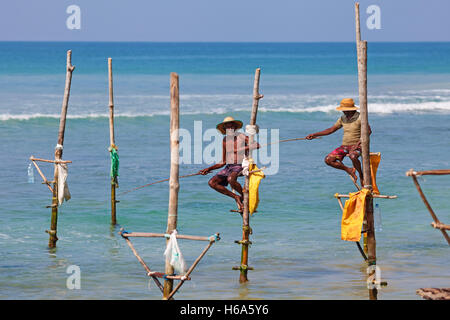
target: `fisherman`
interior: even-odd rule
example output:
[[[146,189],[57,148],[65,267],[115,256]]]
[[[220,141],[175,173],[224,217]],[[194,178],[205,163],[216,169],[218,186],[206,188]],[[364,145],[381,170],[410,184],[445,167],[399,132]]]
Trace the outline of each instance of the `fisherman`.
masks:
[[[236,120],[232,117],[226,117],[223,121],[216,126],[217,130],[225,136],[222,145],[222,161],[214,165],[199,171],[199,174],[206,175],[212,171],[226,166],[209,180],[208,184],[212,188],[217,191],[234,199],[238,207],[238,212],[243,213],[243,192],[242,187],[237,180],[238,177],[243,175],[242,172],[243,169],[242,164],[243,160],[248,156],[248,152],[250,148],[248,145],[249,140],[248,136],[238,131],[243,125],[242,121]],[[255,142],[251,145],[251,149],[256,149],[261,148],[259,144]],[[228,184],[239,194],[236,194],[226,188]]]
[[[333,126],[322,131],[310,134],[305,138],[310,140],[320,136],[330,135],[343,127],[344,132],[343,135],[342,145],[334,150],[326,156],[325,161],[326,164],[335,168],[346,171],[351,177],[355,184],[357,180],[356,171],[358,171],[360,178],[361,186],[365,185],[360,161],[358,159],[361,154],[361,124],[360,113],[355,110],[358,110],[352,98],[347,98],[342,100],[336,110],[341,111],[344,113],[336,122]],[[352,168],[347,167],[342,163],[345,156],[349,157],[353,164]],[[372,133],[371,129],[369,125],[369,135]]]

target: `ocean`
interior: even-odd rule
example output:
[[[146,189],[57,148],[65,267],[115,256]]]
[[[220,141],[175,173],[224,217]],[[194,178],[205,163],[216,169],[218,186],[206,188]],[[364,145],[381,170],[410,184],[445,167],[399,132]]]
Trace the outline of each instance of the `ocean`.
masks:
[[[332,126],[341,114],[335,109],[342,98],[351,97],[358,103],[355,43],[120,43],[0,42],[0,139],[2,143],[0,183],[0,299],[161,299],[161,295],[118,232],[120,227],[137,232],[166,232],[169,187],[167,181],[118,196],[117,227],[110,226],[110,176],[107,57],[113,58],[115,113],[115,133],[120,159],[118,194],[142,185],[169,177],[169,73],[178,72],[180,79],[180,126],[193,136],[189,144],[194,147],[194,127],[201,122],[202,130],[212,129],[228,115],[249,123],[255,68],[261,68],[260,92],[265,96],[260,102],[257,123],[273,137],[284,139],[302,137]],[[175,297],[179,299],[368,299],[366,265],[355,245],[340,239],[341,210],[333,194],[355,192],[355,187],[345,173],[326,166],[323,160],[330,151],[341,144],[342,130],[318,140],[287,142],[269,147],[266,154],[276,164],[260,185],[260,204],[250,223],[253,230],[249,252],[249,283],[239,284],[239,272],[231,269],[240,264],[241,247],[233,242],[242,238],[242,220],[238,214],[228,211],[235,208],[234,201],[212,190],[206,182],[213,175],[180,179],[178,233],[183,234],[209,236],[219,231],[222,239],[213,246]],[[422,299],[414,292],[420,287],[450,287],[449,248],[441,233],[429,226],[432,220],[406,171],[412,168],[418,170],[450,168],[450,43],[368,43],[368,97],[369,119],[372,130],[371,151],[382,153],[377,182],[382,194],[399,196],[391,200],[375,200],[381,210],[382,230],[376,233],[378,266],[387,285],[379,290],[378,299]],[[68,183],[72,198],[60,207],[57,249],[48,249],[48,230],[50,226],[51,195],[34,169],[34,183],[28,183],[27,170],[30,155],[52,160],[56,143],[64,88],[67,49],[72,49],[73,75],[65,135],[63,159],[70,160]],[[450,176],[426,176],[419,180],[440,221],[450,223]],[[152,270],[164,271],[164,239],[132,239],[136,249]],[[188,266],[192,263],[205,246],[203,242],[178,240]],[[69,266],[79,266],[81,289],[68,290]],[[193,173],[211,164],[195,161],[193,153],[191,163],[180,164],[180,175]],[[41,163],[40,167],[49,180],[52,176],[52,165]],[[200,139],[203,150],[210,142]]]

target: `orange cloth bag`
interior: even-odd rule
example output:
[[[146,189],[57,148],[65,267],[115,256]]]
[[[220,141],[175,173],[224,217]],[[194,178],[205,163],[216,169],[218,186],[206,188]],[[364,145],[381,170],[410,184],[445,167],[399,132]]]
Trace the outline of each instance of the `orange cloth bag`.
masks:
[[[373,194],[375,194],[379,195],[380,193],[376,183],[376,177],[377,171],[381,158],[381,154],[379,153],[371,153],[370,156],[370,162],[371,172],[372,184]]]

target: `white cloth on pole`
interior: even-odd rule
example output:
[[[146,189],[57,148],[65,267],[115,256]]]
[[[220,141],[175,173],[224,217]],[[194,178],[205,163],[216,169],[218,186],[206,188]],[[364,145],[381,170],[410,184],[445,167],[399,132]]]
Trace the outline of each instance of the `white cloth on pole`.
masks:
[[[185,261],[178,245],[176,236],[178,231],[174,230],[173,231],[170,236],[164,255],[166,259],[174,269],[176,273],[181,275],[185,274],[187,270]]]
[[[58,202],[60,206],[62,204],[64,200],[67,201],[71,198],[71,194],[70,194],[67,182],[68,171],[68,167],[67,164],[63,163],[57,163],[58,177]]]
[[[259,126],[257,125],[246,125],[245,130],[246,133],[250,135],[254,135],[258,133],[259,133]]]
[[[242,162],[242,166],[243,168],[242,173],[244,176],[248,176],[249,174],[249,160],[246,158],[244,158]]]

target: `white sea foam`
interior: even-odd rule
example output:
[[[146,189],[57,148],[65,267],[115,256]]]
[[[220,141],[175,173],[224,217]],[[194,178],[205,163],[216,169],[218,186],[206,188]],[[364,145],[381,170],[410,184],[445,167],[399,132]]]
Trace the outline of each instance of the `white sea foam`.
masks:
[[[369,112],[380,114],[403,113],[450,113],[450,96],[438,96],[424,97],[423,92],[415,96],[393,96],[381,95],[369,97]],[[340,97],[321,95],[289,95],[273,94],[267,96],[260,102],[259,112],[278,112],[307,113],[320,112],[325,113],[334,112]],[[223,114],[231,112],[248,112],[251,104],[251,98],[247,95],[189,95],[181,100],[181,113],[186,115],[199,114]],[[144,101],[129,101],[120,105],[118,109],[126,110],[115,113],[115,117],[136,118],[142,117],[165,116],[169,115],[168,105],[159,101],[152,101],[151,97],[147,96]],[[108,118],[110,114],[94,100],[86,103],[73,105],[67,116],[68,119],[85,119]],[[35,119],[60,119],[60,113],[46,113],[42,112],[26,113],[26,107],[16,113],[10,107],[7,112],[0,113],[0,121],[16,120],[23,121]]]

